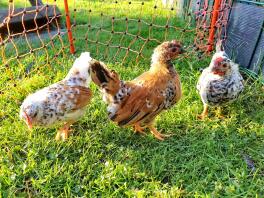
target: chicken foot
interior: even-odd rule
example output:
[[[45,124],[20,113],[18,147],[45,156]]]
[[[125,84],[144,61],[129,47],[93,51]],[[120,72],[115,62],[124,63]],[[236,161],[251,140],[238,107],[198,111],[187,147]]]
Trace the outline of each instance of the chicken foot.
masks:
[[[56,141],[63,140],[63,141],[67,139],[68,139],[71,129],[70,131],[70,125],[71,125],[75,122],[73,121],[68,121],[70,122],[66,122],[63,127],[59,129],[56,135],[55,139]]]
[[[154,136],[156,138],[162,141],[163,141],[165,137],[169,137],[172,135],[170,134],[162,134],[159,132],[158,131],[153,125],[153,124],[147,126],[150,130],[151,132]]]
[[[204,120],[208,115],[208,110],[209,108],[207,104],[204,104],[204,108],[202,114],[198,115],[197,118],[201,120]]]
[[[134,126],[134,129],[135,133],[139,133],[143,135],[147,135],[146,134],[144,131],[145,127],[141,127],[140,124],[136,123]]]
[[[222,111],[221,107],[217,107],[216,114],[216,116],[220,119],[224,119],[225,118],[223,114],[222,115]]]

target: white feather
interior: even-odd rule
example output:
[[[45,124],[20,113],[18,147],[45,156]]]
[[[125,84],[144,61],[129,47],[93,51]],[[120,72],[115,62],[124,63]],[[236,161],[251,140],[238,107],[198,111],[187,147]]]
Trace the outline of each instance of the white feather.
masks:
[[[209,67],[205,68],[200,76],[197,84],[197,88],[200,94],[203,103],[208,104],[207,93],[210,92],[210,83],[218,80],[220,85],[223,80],[223,82],[228,80],[233,81],[234,84],[232,88],[233,88],[232,92],[230,91],[229,90],[228,94],[238,95],[241,91],[243,88],[243,84],[241,84],[243,80],[243,79],[239,72],[239,65],[230,60],[230,67],[231,65],[230,71],[227,76],[221,76],[213,73],[212,70],[213,69],[215,60],[220,57],[229,59],[228,55],[223,51],[217,51],[213,56],[210,64]]]
[[[68,84],[75,83],[70,80],[75,77],[79,77],[80,78],[85,79],[85,82],[80,82],[81,84],[79,85],[86,86],[86,88],[91,81],[91,78],[89,72],[90,67],[92,59],[89,52],[85,52],[81,53],[80,57],[76,59],[72,67],[68,73],[68,74],[65,78],[65,80],[71,81]],[[77,76],[76,74],[76,70],[80,72],[79,73]]]

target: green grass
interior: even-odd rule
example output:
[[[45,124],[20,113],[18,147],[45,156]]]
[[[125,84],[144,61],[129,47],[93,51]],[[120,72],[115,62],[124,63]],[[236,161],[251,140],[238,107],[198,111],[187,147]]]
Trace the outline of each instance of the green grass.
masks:
[[[56,129],[35,129],[30,133],[25,125],[18,117],[19,107],[26,96],[38,89],[60,80],[66,75],[75,58],[66,50],[56,58],[52,58],[61,47],[58,37],[55,41],[55,48],[48,46],[47,51],[40,50],[17,61],[11,61],[8,66],[0,66],[0,85],[1,89],[0,104],[0,197],[139,197],[263,197],[264,151],[264,127],[263,116],[264,94],[260,80],[246,79],[246,89],[238,100],[224,108],[225,119],[221,120],[216,117],[213,108],[209,119],[202,121],[196,120],[196,115],[202,111],[202,104],[195,88],[200,68],[208,65],[210,57],[199,60],[196,53],[189,51],[190,57],[175,61],[175,67],[181,76],[183,91],[183,98],[176,106],[158,116],[156,120],[157,129],[165,133],[175,134],[163,142],[156,140],[149,132],[147,136],[135,135],[131,128],[119,128],[107,119],[106,106],[101,99],[100,93],[95,85],[91,84],[94,96],[84,116],[73,127],[73,132],[70,138],[64,142],[55,142]],[[74,35],[77,39],[75,43],[78,56],[82,50],[90,50],[93,56],[104,61],[118,72],[124,80],[131,80],[149,68],[149,56],[157,43],[151,43],[144,48],[145,59],[141,59],[139,63],[135,64],[135,56],[131,53],[122,66],[123,51],[114,61],[115,49],[111,49],[108,56],[104,57],[105,48],[87,43],[82,40],[88,30],[77,26]],[[184,34],[184,38],[176,31],[168,34],[169,39],[175,37],[184,42],[188,47],[193,41],[193,35]],[[11,44],[0,48],[1,55],[4,52],[8,58],[14,56]],[[255,171],[251,171],[247,165],[243,155],[249,156],[254,161]],[[20,53],[28,51],[23,40],[16,40]],[[93,15],[90,22],[95,26],[100,23],[101,18]],[[162,40],[161,30],[153,30],[153,37]],[[79,16],[78,23],[87,23],[86,13],[82,11],[83,17]],[[97,40],[106,41],[109,35],[101,33]],[[143,16],[147,21],[152,13],[150,8]],[[129,45],[130,41],[126,36],[122,42],[123,46]],[[132,25],[129,29],[133,34],[137,33],[138,29]],[[164,25],[164,17],[160,15],[157,23]],[[136,17],[136,11],[126,13],[131,18]],[[125,28],[125,23],[115,24],[115,28]],[[105,29],[110,28],[106,17],[103,23]],[[148,31],[144,28],[141,36],[148,37]],[[89,33],[92,39],[97,39],[92,29]],[[51,56],[50,65],[46,63],[47,55]],[[67,37],[63,36],[64,45],[68,46]],[[115,35],[113,42],[118,43],[120,38]],[[32,45],[38,46],[39,42],[32,40]],[[122,17],[122,13],[115,13],[117,17]],[[26,76],[26,71],[31,68],[30,72]],[[95,10],[101,10],[99,5]],[[183,23],[178,27],[184,27]],[[95,8],[97,3],[92,4]]]

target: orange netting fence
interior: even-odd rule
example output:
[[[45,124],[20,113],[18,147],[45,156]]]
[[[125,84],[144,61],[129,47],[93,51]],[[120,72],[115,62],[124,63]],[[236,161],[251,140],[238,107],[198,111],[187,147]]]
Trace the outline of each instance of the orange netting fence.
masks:
[[[33,74],[44,73],[48,70],[55,70],[58,65],[66,64],[67,60],[71,57],[70,52],[80,53],[82,51],[90,51],[94,57],[105,61],[118,62],[132,62],[142,60],[149,58],[154,47],[165,40],[175,39],[181,41],[185,46],[188,52],[185,56],[196,55],[200,58],[206,51],[211,50],[214,42],[218,39],[225,39],[225,30],[230,9],[232,4],[232,0],[214,0],[219,3],[215,7],[211,0],[187,0],[183,6],[178,3],[181,1],[171,1],[168,4],[157,0],[144,1],[110,0],[105,0],[97,1],[93,0],[85,1],[80,0],[68,1],[69,5],[65,4],[68,0],[46,0],[45,2],[40,0],[31,0],[31,6],[27,0],[14,1],[10,0],[4,3],[0,3],[1,8],[0,13],[0,67],[1,77],[0,86],[2,91],[7,87],[6,84]],[[211,18],[214,18],[215,22],[213,24]],[[183,13],[180,17],[178,13]]]
[[[149,57],[150,54],[146,54],[145,48],[153,48],[164,40],[176,39],[181,41],[188,46],[194,41],[189,39],[195,32],[195,28],[191,25],[192,21],[191,15],[188,16],[185,21],[177,19],[176,13],[177,9],[174,7],[162,7],[161,2],[155,2],[121,1],[113,1],[109,2],[103,1],[92,3],[92,1],[86,2],[77,1],[74,3],[73,16],[73,23],[72,28],[74,35],[74,41],[78,47],[80,42],[84,42],[85,48],[91,50],[96,49],[96,54],[104,59],[109,58],[112,60],[120,60],[124,62],[128,56],[133,57],[137,62],[140,58]],[[88,20],[83,23],[78,18],[79,14],[83,12],[88,11],[82,16]],[[89,10],[85,10],[86,6]],[[84,34],[80,33],[84,30]],[[109,7],[107,9],[103,7]],[[148,15],[146,17],[146,11]],[[99,7],[103,9],[98,9]]]

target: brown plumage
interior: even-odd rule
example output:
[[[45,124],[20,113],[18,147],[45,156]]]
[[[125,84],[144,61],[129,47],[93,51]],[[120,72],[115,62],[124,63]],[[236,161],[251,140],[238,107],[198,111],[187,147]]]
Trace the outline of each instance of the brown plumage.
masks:
[[[107,111],[108,109],[109,118],[120,126],[134,126],[136,132],[144,133],[144,128],[149,128],[156,138],[162,141],[166,135],[159,133],[153,125],[153,121],[158,114],[164,110],[172,107],[176,102],[180,100],[182,93],[180,79],[178,74],[174,68],[171,60],[175,59],[179,54],[183,53],[182,46],[176,41],[172,41],[170,42],[164,42],[155,49],[152,57],[152,61],[150,69],[132,81],[125,81],[120,80],[119,76],[114,70],[110,70],[101,62],[95,61],[95,63],[91,65],[91,75],[92,79],[101,89],[103,93],[103,99],[108,105]]]

